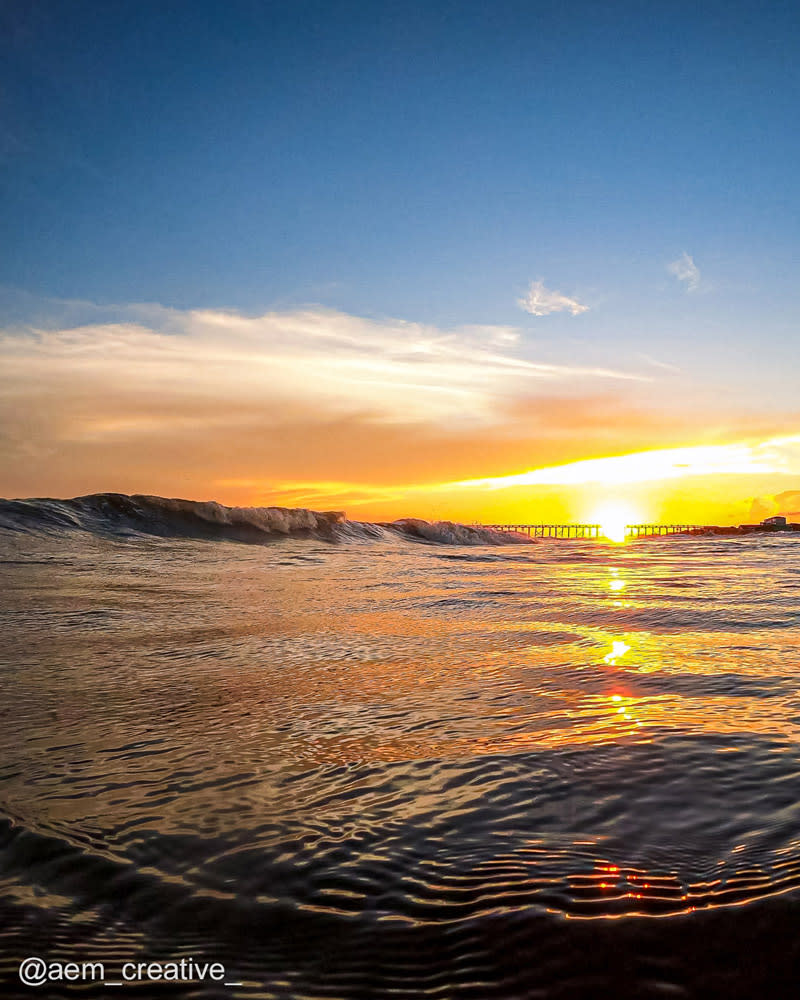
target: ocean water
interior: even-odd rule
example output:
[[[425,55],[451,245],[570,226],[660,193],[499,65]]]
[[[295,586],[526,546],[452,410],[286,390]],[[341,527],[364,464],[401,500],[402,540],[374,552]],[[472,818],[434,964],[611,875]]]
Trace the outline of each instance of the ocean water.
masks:
[[[214,533],[178,525],[140,506],[136,517],[107,503],[83,508],[2,506],[0,699],[0,990],[4,996],[358,998],[733,998],[798,995],[800,964],[800,541],[790,536],[661,539],[616,545],[581,540],[498,546],[490,536],[430,528],[398,529],[291,523],[277,536],[268,517],[260,545],[230,540],[217,526],[245,516],[213,515]],[[124,962],[177,962],[181,959],[223,964],[227,983],[134,981],[111,988]],[[18,964],[31,955],[53,962],[104,962],[105,981],[19,983]]]

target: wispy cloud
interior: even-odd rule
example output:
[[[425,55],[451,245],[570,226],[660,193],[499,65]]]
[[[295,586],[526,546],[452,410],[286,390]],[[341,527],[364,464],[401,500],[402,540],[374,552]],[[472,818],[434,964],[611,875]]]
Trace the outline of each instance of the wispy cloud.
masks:
[[[33,329],[0,332],[0,360],[17,385],[50,379],[73,384],[95,378],[107,385],[135,380],[139,387],[178,396],[190,386],[218,399],[282,400],[314,411],[371,413],[375,419],[414,421],[453,420],[463,423],[490,423],[501,401],[530,391],[531,380],[613,379],[648,381],[648,377],[616,369],[540,362],[523,350],[514,329],[500,326],[470,326],[450,330],[396,319],[372,320],[320,308],[268,313],[258,316],[215,310],[178,311],[151,307],[131,307],[128,319],[118,312],[117,322],[95,322],[55,330]]]
[[[682,369],[676,365],[654,358],[648,354],[641,352],[637,352],[636,357],[647,363],[647,364],[660,369],[674,373],[681,373]]]
[[[68,302],[59,320],[57,303],[49,303],[35,324],[18,322],[0,334],[0,491],[16,495],[85,493],[97,488],[150,492],[203,490],[213,481],[251,478],[289,482],[349,480],[364,476],[384,485],[399,473],[425,478],[521,466],[508,450],[518,448],[530,456],[528,425],[512,417],[513,404],[541,399],[542,412],[534,415],[548,431],[537,434],[537,448],[564,447],[550,421],[551,407],[569,396],[571,413],[583,398],[627,399],[652,378],[625,369],[539,360],[537,348],[508,326],[476,325],[449,329],[397,319],[369,319],[318,307],[246,315],[236,311],[168,309],[154,304],[100,307]]]
[[[531,282],[527,294],[518,300],[519,306],[528,313],[538,317],[544,316],[558,312],[568,312],[575,316],[588,311],[589,307],[557,291],[546,288],[542,280]]]
[[[684,283],[688,292],[696,291],[700,287],[701,274],[691,255],[684,252],[678,258],[668,264],[668,271],[680,281]]]

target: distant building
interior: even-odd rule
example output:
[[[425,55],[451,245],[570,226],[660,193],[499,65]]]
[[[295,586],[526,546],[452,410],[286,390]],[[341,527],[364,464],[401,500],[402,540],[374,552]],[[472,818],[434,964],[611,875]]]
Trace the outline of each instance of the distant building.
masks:
[[[762,526],[773,527],[786,526],[787,522],[787,517],[780,515],[765,518],[761,523]]]

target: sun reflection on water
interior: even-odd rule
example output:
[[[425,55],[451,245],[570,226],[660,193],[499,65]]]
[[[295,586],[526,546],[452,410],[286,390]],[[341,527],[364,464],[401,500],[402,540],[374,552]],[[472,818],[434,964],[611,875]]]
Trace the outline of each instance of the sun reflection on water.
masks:
[[[604,662],[612,666],[616,665],[616,661],[625,654],[630,651],[631,648],[628,644],[621,640],[614,640],[612,643],[612,650],[603,657]]]

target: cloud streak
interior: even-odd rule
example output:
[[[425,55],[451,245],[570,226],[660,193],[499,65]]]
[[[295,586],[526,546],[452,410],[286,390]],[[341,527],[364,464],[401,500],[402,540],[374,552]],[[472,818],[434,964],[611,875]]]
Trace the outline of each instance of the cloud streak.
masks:
[[[525,296],[517,300],[520,307],[525,311],[535,316],[540,317],[559,312],[568,312],[574,316],[588,311],[589,307],[557,291],[546,288],[542,280],[532,281]]]
[[[139,390],[179,396],[188,388],[221,400],[271,400],[334,412],[370,412],[375,419],[413,421],[455,420],[461,423],[491,423],[500,400],[527,392],[532,383],[590,379],[648,381],[645,375],[608,368],[541,363],[522,351],[512,327],[473,326],[451,330],[400,320],[371,320],[321,308],[271,313],[253,317],[234,312],[199,310],[184,312],[138,307],[127,321],[92,323],[65,329],[13,331],[0,336],[0,359],[11,386],[63,384],[102,380],[103,385],[135,383]]]
[[[771,438],[762,442],[714,445],[656,450],[612,457],[573,462],[565,465],[536,469],[509,476],[460,481],[451,485],[455,487],[501,489],[520,486],[550,485],[565,486],[594,483],[610,486],[674,479],[687,476],[752,475],[800,475],[800,435]]]
[[[173,310],[150,304],[102,307],[77,302],[63,304],[71,325],[62,325],[55,316],[0,332],[0,493],[7,495],[70,495],[98,490],[198,493],[217,483],[251,479],[268,492],[270,483],[361,480],[384,486],[410,477],[429,482],[485,470],[492,473],[530,461],[529,426],[511,417],[516,404],[540,399],[541,412],[529,416],[541,424],[536,455],[557,444],[558,398],[571,397],[570,413],[595,396],[617,402],[651,380],[633,371],[540,361],[513,327],[476,325],[450,329],[396,319],[370,319],[316,307],[249,315],[224,310]]]

